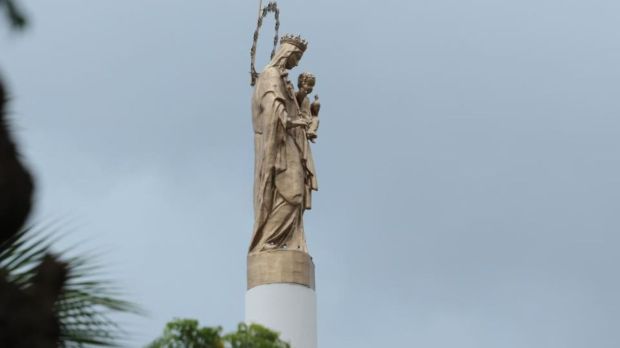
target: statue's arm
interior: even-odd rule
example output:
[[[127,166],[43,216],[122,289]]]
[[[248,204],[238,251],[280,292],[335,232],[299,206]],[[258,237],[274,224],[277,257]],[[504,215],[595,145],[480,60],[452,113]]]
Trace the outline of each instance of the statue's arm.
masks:
[[[280,121],[283,126],[287,129],[295,127],[302,126],[306,127],[308,123],[304,120],[296,119],[292,119],[288,113],[285,102],[280,98],[277,97],[276,93],[270,91],[263,96],[262,101],[262,110],[273,110],[274,116]]]
[[[277,97],[276,92],[270,91],[263,95],[261,102],[261,110],[267,113],[273,113],[274,118],[280,121],[283,126],[286,126],[287,124],[288,115],[285,104],[282,99]]]

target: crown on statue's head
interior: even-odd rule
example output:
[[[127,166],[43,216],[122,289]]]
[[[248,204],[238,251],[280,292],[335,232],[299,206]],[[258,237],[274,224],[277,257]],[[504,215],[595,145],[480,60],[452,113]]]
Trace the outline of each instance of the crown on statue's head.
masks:
[[[303,52],[307,49],[308,43],[307,41],[303,39],[300,35],[296,35],[286,34],[280,39],[280,44],[287,43],[291,44],[295,46],[301,50]]]

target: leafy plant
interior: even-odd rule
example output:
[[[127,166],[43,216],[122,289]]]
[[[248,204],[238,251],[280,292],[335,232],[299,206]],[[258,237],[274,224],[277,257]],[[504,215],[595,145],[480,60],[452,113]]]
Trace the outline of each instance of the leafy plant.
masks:
[[[16,29],[20,29],[24,28],[27,24],[27,19],[25,15],[22,11],[17,5],[15,0],[0,0],[0,7],[3,7],[6,16],[11,26]]]
[[[60,295],[54,306],[54,312],[60,324],[60,347],[81,347],[85,345],[106,346],[118,346],[119,341],[127,335],[109,316],[113,313],[142,313],[141,309],[136,305],[121,299],[122,293],[107,280],[100,277],[104,267],[93,262],[89,256],[66,256],[67,251],[60,256],[67,265],[68,271],[68,278],[63,287]],[[0,247],[0,272],[4,274],[7,281],[21,289],[27,289],[31,286],[39,265],[46,256],[50,254],[51,246],[59,237],[57,231],[47,228],[25,228],[10,239]]]
[[[176,319],[166,324],[163,335],[147,346],[147,348],[290,348],[290,345],[279,338],[279,334],[264,327],[256,324],[246,325],[244,322],[239,324],[236,332],[233,332],[221,337],[222,328],[199,327],[198,321],[191,319]]]
[[[166,324],[162,337],[149,344],[146,348],[224,348],[224,343],[220,336],[222,329],[221,327],[214,328],[206,327],[200,328],[197,320],[187,319],[177,319]]]
[[[279,338],[279,333],[277,333],[257,324],[248,325],[244,323],[240,323],[238,326],[237,331],[226,335],[224,339],[229,345],[230,348],[290,348],[290,345]]]

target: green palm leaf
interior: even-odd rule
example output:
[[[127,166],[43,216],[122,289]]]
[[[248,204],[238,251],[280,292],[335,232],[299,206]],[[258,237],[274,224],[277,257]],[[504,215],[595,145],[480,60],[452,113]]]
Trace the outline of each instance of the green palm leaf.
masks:
[[[93,262],[91,257],[87,256],[67,257],[64,251],[65,256],[63,261],[67,263],[69,272],[68,277],[61,294],[55,305],[55,312],[60,324],[60,346],[72,348],[91,346],[113,347],[118,346],[128,335],[109,316],[114,313],[123,313],[144,314],[137,305],[122,299],[123,293],[109,281],[101,277],[104,271],[102,266]],[[51,246],[60,238],[58,232],[59,228],[52,226],[38,228],[26,228],[2,245],[0,245],[0,270],[8,281],[23,289],[29,288],[36,273],[37,267],[46,254],[50,254]]]
[[[17,5],[15,0],[0,0],[0,7],[4,7],[5,14],[11,26],[16,29],[20,29],[24,28],[27,24],[27,19],[25,15]]]

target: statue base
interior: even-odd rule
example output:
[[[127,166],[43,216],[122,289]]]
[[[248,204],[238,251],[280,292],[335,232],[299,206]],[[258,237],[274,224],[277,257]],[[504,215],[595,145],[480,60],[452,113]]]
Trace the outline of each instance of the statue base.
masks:
[[[256,323],[262,325],[281,334],[281,339],[290,343],[293,348],[317,348],[317,313],[314,270],[314,265],[310,256],[303,252],[291,250],[277,250],[253,254],[248,256],[248,289],[246,293],[245,320],[247,324]]]
[[[310,255],[304,252],[293,250],[280,249],[278,250],[261,252],[248,255],[247,262],[247,290],[260,285],[279,283],[289,283],[302,285],[314,289],[315,287],[314,264]]]

